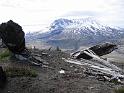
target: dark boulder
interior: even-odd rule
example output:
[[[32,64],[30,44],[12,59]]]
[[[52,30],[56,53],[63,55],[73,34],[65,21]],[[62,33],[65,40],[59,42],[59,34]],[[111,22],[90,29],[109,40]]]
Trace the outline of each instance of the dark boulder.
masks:
[[[42,62],[34,57],[28,49],[26,49],[25,44],[25,34],[22,28],[19,24],[16,23],[11,20],[5,23],[2,23],[0,26],[0,37],[1,37],[3,42],[12,53],[13,54],[12,58],[16,58],[20,60],[27,60],[29,63],[29,61],[33,64],[42,66],[41,65],[43,64],[41,64]]]
[[[111,53],[113,50],[117,49],[117,45],[109,43],[105,43],[97,45],[96,45],[92,47],[88,48],[93,51],[96,55],[101,56]]]
[[[105,43],[103,44],[96,45],[92,47],[91,47],[88,49],[82,51],[78,51],[72,54],[72,57],[76,59],[81,59],[81,58],[89,60],[93,58],[93,55],[102,56],[110,53],[114,50],[117,49],[117,45],[109,43]]]
[[[7,79],[6,75],[1,66],[0,67],[0,89],[3,89],[5,87]]]
[[[4,43],[8,48],[11,52],[16,53],[17,53],[17,54],[22,52],[25,48],[25,33],[23,31],[21,26],[11,20],[5,23],[2,23],[0,26],[0,36],[2,39]]]

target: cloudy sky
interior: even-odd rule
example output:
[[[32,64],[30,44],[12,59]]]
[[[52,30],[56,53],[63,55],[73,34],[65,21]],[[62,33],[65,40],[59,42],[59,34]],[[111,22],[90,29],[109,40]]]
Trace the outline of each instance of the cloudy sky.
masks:
[[[0,3],[0,23],[5,22],[11,19],[23,26],[24,30],[26,31],[30,31],[39,30],[43,28],[41,27],[49,26],[50,23],[54,20],[58,18],[65,17],[71,18],[86,17],[94,17],[99,20],[105,24],[122,27],[124,28],[124,0],[1,0]]]

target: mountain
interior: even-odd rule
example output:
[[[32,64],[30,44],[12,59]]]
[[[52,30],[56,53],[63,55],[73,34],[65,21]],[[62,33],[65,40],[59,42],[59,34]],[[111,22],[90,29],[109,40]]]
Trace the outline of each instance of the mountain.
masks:
[[[96,44],[104,42],[114,42],[114,43],[118,41],[122,38],[124,37],[124,30],[119,28],[116,28],[100,24],[99,22],[94,19],[90,18],[74,19],[67,19],[61,18],[56,20],[50,25],[49,30],[49,31],[45,33],[41,33],[39,32],[28,35],[27,36],[34,39],[35,40],[42,40],[42,41],[54,46],[58,46],[62,48],[68,48],[77,49],[81,46],[93,45]]]

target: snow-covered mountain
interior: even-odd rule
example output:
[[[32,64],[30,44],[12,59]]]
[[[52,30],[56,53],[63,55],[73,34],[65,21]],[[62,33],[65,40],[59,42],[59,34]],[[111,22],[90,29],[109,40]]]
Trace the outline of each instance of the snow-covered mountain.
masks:
[[[61,18],[56,20],[51,24],[48,32],[44,33],[40,34],[42,33],[32,34],[32,37],[36,39],[45,41],[46,42],[51,45],[58,46],[62,48],[74,48],[76,49],[83,45],[95,44],[105,42],[107,41],[112,42],[118,42],[116,41],[124,37],[124,30],[119,28],[115,28],[108,26],[100,24],[99,22],[94,19],[90,18],[74,19],[65,19]]]

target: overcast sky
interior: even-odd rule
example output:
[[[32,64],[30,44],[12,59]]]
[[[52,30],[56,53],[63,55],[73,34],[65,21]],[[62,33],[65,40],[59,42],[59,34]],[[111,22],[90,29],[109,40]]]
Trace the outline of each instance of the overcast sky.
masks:
[[[38,30],[42,29],[42,26],[49,26],[50,23],[54,20],[58,18],[65,17],[76,17],[74,18],[83,17],[94,17],[99,20],[105,24],[122,27],[124,28],[124,0],[0,0],[0,23],[5,22],[11,19],[23,26],[24,30],[29,31]]]

